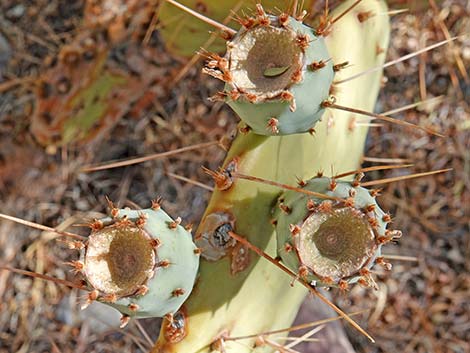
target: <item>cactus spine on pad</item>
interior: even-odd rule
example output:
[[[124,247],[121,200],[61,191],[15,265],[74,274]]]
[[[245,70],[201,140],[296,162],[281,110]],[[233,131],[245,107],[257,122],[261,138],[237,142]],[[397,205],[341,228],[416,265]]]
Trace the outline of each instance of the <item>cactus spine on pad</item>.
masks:
[[[368,190],[354,183],[322,177],[309,180],[301,188],[325,195],[326,199],[299,193],[295,191],[287,191],[280,196],[276,213],[276,229],[279,255],[287,266],[304,277],[309,282],[314,281],[317,286],[337,286],[345,288],[350,284],[359,280],[361,284],[375,286],[368,270],[372,267],[376,258],[380,256],[381,246],[389,233],[386,229],[390,217],[381,210],[375,199]]]
[[[90,300],[97,300],[110,305],[117,309],[126,317],[162,317],[173,314],[179,309],[191,292],[195,281],[199,263],[199,253],[192,239],[192,234],[167,215],[158,205],[151,209],[135,210],[113,208],[112,217],[96,221],[92,226],[93,230],[86,243],[82,253],[83,267],[81,271],[92,290]]]
[[[201,259],[199,279],[195,290],[185,303],[187,319],[187,337],[177,342],[173,341],[162,331],[153,352],[176,352],[181,353],[210,352],[212,344],[220,337],[254,334],[290,326],[306,293],[304,289],[297,285],[290,287],[291,278],[269,263],[253,254],[247,259],[243,256],[250,250],[241,248],[238,243],[232,247],[224,248],[222,256],[216,261]],[[296,184],[296,178],[309,179],[319,170],[329,171],[333,167],[336,173],[358,169],[361,160],[367,130],[367,126],[351,126],[356,115],[340,111],[334,111],[334,117],[327,111],[323,120],[315,126],[316,134],[312,137],[309,133],[295,135],[274,137],[261,136],[253,133],[241,134],[233,142],[223,167],[235,161],[238,172],[292,185]],[[233,219],[233,230],[275,258],[277,251],[276,236],[273,228],[271,211],[281,191],[273,186],[235,179],[227,189],[214,192],[195,237],[198,237],[206,231],[208,217],[215,213],[229,214]],[[331,33],[324,39],[333,62],[343,62],[347,60],[353,65],[347,70],[347,75],[352,75],[383,63],[384,55],[376,52],[377,47],[384,48],[388,47],[389,25],[387,16],[374,16],[362,23],[357,18],[358,13],[368,11],[376,13],[387,13],[385,2],[373,0],[364,0],[331,27]],[[380,85],[381,72],[374,72],[359,79],[342,84],[336,96],[341,104],[371,110],[374,106]],[[249,353],[254,340],[243,340],[244,345],[231,341],[224,341],[225,352]],[[331,16],[336,16],[352,5],[354,1],[345,1]],[[242,260],[243,269],[235,274],[232,269],[237,260]]]

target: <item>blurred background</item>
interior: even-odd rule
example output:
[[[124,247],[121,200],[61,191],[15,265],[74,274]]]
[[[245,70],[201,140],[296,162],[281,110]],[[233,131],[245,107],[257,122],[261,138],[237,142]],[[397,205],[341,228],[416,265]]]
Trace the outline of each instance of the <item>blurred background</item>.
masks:
[[[183,180],[187,178],[209,186],[213,184],[201,169],[202,165],[216,170],[226,153],[214,144],[181,154],[117,168],[94,170],[94,166],[112,161],[174,150],[181,147],[213,141],[236,131],[237,117],[222,103],[209,103],[207,98],[222,88],[220,83],[201,74],[202,61],[196,56],[190,61],[171,45],[178,37],[167,35],[179,21],[178,17],[165,23],[159,20],[160,3],[149,0],[33,0],[29,1],[1,0],[0,5],[0,212],[64,230],[88,217],[97,217],[106,210],[105,194],[120,205],[148,207],[151,199],[160,195],[169,214],[197,224],[210,194],[208,189]],[[396,255],[391,272],[378,272],[379,288],[376,292],[356,286],[346,293],[330,292],[332,299],[348,312],[369,309],[355,319],[378,341],[374,345],[339,323],[328,325],[313,337],[321,339],[295,348],[302,352],[470,352],[470,107],[470,37],[470,4],[466,1],[388,1],[391,12],[392,34],[386,60],[392,60],[453,36],[460,36],[451,43],[387,68],[384,73],[383,87],[375,112],[385,112],[419,102],[426,102],[393,116],[417,124],[431,125],[447,136],[440,138],[385,124],[371,127],[364,156],[364,166],[392,163],[413,163],[413,168],[369,173],[366,177],[371,180],[452,167],[450,172],[429,177],[386,184],[380,198],[382,208],[392,212],[394,227],[403,231],[404,236],[397,244],[387,247],[387,254]],[[0,271],[0,352],[148,352],[158,333],[159,320],[147,319],[132,323],[124,330],[118,329],[116,313],[96,307],[81,313],[79,308],[80,293],[49,282]],[[74,277],[63,263],[77,257],[52,235],[0,220],[0,264],[69,279]],[[305,323],[332,315],[309,297],[297,321]],[[324,1],[311,1],[311,16],[322,12]],[[207,3],[197,2],[197,9],[205,13]],[[209,36],[206,31],[201,38],[205,44]],[[286,6],[279,0],[279,9]]]

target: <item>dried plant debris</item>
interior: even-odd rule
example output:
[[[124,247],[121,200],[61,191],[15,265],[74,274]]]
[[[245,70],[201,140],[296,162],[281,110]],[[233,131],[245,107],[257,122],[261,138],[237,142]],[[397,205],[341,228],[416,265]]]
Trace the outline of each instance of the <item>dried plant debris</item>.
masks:
[[[164,78],[165,72],[158,67],[157,60],[160,55],[150,46],[142,47],[140,42],[145,34],[154,9],[154,3],[150,1],[139,2],[131,1],[87,1],[84,12],[84,24],[78,35],[60,49],[56,56],[49,58],[47,65],[36,82],[36,101],[34,113],[31,122],[31,131],[39,143],[46,146],[61,146],[76,142],[89,142],[103,137],[125,114],[131,112],[133,103],[141,110],[146,109],[156,97],[160,80]]]
[[[31,131],[41,145],[65,145],[75,142],[88,142],[104,136],[124,115],[132,110],[133,103],[138,105],[141,110],[147,108],[156,97],[158,92],[157,84],[165,75],[164,70],[153,64],[152,59],[159,56],[154,49],[142,48],[130,42],[122,52],[124,62],[119,65],[112,61],[112,49],[102,33],[90,33],[85,33],[71,43],[62,47],[57,58],[37,81],[35,110],[31,120]]]
[[[142,39],[142,35],[146,32],[150,20],[154,13],[157,4],[157,0],[85,0],[84,23],[85,27],[96,28],[106,28],[107,37],[112,44],[118,44],[128,39]]]

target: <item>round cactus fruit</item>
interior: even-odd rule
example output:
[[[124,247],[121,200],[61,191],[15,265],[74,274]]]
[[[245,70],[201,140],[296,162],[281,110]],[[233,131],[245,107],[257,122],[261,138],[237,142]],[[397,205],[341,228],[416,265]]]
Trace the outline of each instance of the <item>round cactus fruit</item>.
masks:
[[[227,44],[227,52],[223,58],[215,54],[211,55],[204,72],[222,80],[226,83],[224,92],[218,93],[213,97],[223,99],[255,133],[262,135],[282,135],[309,132],[321,118],[324,110],[322,104],[328,97],[334,74],[333,66],[323,38],[315,35],[314,29],[285,14],[277,16],[267,15],[258,3],[256,17],[239,20],[243,26]]]
[[[85,277],[86,281],[92,290],[87,301],[97,300],[113,306],[123,314],[124,323],[131,317],[161,317],[175,313],[188,297],[194,285],[199,263],[199,252],[192,240],[191,233],[179,224],[179,218],[175,221],[162,210],[156,202],[151,209],[135,210],[112,208],[112,217],[96,221],[91,226],[92,232],[82,250],[81,261],[76,266]]]
[[[376,262],[387,269],[391,266],[380,255],[383,244],[401,235],[400,231],[391,231],[386,229],[391,217],[382,211],[375,200],[374,193],[360,186],[357,180],[353,182],[339,181],[324,177],[318,177],[303,183],[303,188],[319,195],[312,196],[294,191],[288,191],[279,198],[276,212],[276,227],[279,255],[284,263],[302,278],[319,286],[337,286],[344,289],[351,283],[357,282],[366,287],[376,287],[369,270]]]

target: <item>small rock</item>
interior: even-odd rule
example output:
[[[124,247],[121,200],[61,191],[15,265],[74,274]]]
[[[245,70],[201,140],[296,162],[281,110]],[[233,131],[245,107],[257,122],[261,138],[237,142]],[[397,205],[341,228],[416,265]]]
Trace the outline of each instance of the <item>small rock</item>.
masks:
[[[0,80],[2,75],[2,74],[6,68],[7,65],[11,57],[12,51],[11,53],[11,48],[7,40],[2,34],[0,31]]]
[[[6,16],[10,19],[18,19],[23,16],[26,10],[25,6],[21,4],[19,4],[11,8],[6,12]]]
[[[56,312],[56,319],[70,326],[79,325],[86,321],[94,333],[100,333],[110,329],[119,327],[121,315],[116,309],[98,302],[92,302],[85,310],[80,310],[75,303],[75,297],[72,301],[70,297],[64,297],[61,301]],[[85,297],[86,292],[80,292],[81,299]]]
[[[121,315],[117,310],[111,307],[101,303],[97,302],[93,302],[85,309],[80,311],[79,315],[81,321],[87,321],[91,327],[92,331],[96,333],[100,333],[108,330],[114,328],[119,328]]]

